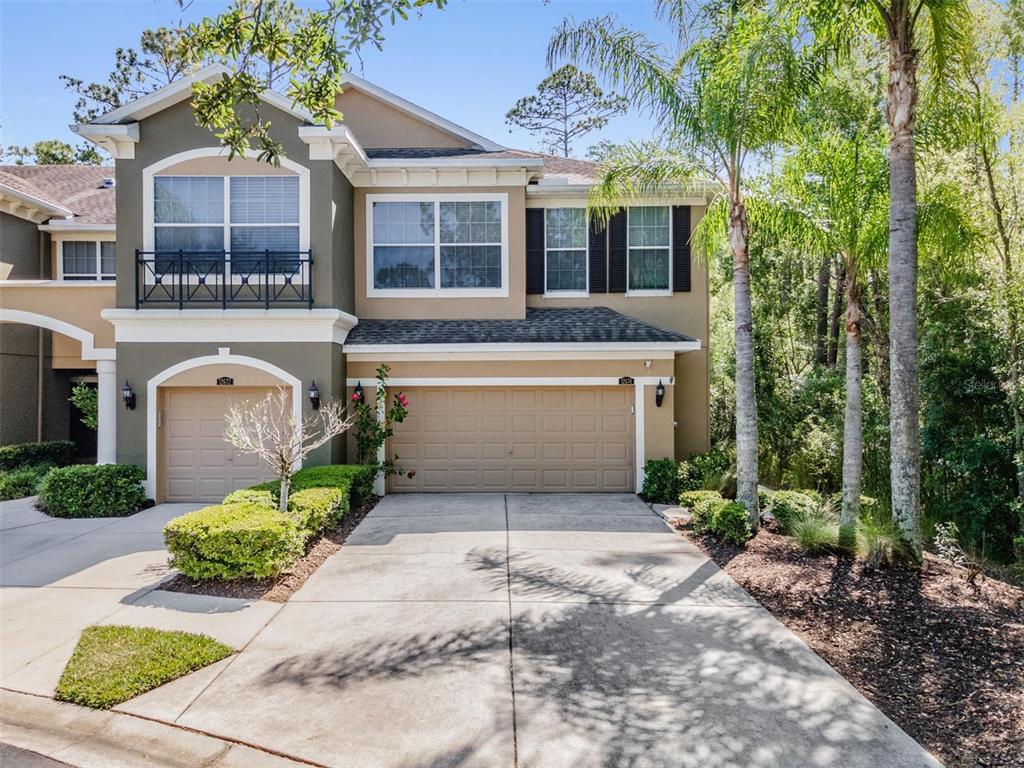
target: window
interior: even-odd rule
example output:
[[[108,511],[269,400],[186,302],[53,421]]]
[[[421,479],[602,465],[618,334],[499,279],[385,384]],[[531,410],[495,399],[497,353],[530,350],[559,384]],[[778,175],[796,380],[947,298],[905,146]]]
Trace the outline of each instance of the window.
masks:
[[[670,292],[671,269],[669,208],[664,206],[633,207],[628,209],[628,291],[633,292]]]
[[[65,280],[115,280],[116,267],[114,251],[115,243],[111,241],[62,241],[61,249],[60,277]]]
[[[587,225],[586,212],[585,208],[548,208],[545,212],[545,293],[569,293],[586,294],[588,290]]]
[[[300,219],[299,180],[297,176],[187,177],[165,176],[154,178],[154,244],[157,251],[184,251],[190,253],[229,252],[235,271],[248,271],[255,263],[262,264],[266,251],[278,264],[296,261],[300,247]]]
[[[445,292],[468,294],[482,291],[487,296],[505,289],[506,258],[504,201],[494,199],[482,199],[468,195],[426,200],[386,199],[371,195],[368,199],[369,208],[370,256],[369,272],[372,291],[395,291],[399,295],[426,295]]]

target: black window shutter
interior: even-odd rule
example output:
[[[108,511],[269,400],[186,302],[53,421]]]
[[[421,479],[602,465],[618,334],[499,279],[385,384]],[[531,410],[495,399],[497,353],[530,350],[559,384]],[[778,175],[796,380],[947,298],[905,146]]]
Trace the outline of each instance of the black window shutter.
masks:
[[[609,249],[608,292],[613,293],[625,293],[627,286],[627,219],[625,211],[619,211],[611,217],[608,227]]]
[[[606,254],[607,230],[604,225],[592,220],[588,229],[589,289],[589,293],[607,293],[607,263]]]
[[[526,208],[526,294],[543,294],[545,285],[544,265],[545,251],[545,234],[544,230],[545,212],[544,208]]]
[[[689,206],[673,206],[672,211],[672,230],[673,292],[689,292],[691,288],[691,259],[690,232],[691,210]]]

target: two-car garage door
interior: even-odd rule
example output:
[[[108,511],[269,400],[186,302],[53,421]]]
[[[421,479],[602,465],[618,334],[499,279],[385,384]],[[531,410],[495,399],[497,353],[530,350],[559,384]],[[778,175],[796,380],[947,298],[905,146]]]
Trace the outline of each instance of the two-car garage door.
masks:
[[[404,468],[417,470],[413,478],[393,477],[389,483],[389,491],[634,491],[634,442],[633,389],[625,386],[563,387],[510,386],[506,387],[432,387],[405,390],[411,402],[407,421],[396,426],[389,451]]]

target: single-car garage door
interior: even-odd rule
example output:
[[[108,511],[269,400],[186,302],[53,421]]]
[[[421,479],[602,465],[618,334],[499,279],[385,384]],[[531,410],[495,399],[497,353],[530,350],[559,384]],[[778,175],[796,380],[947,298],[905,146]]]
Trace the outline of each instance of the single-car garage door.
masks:
[[[633,391],[631,387],[603,386],[586,388],[514,386],[510,387],[420,388],[405,390],[411,401],[410,413],[405,422],[397,425],[388,450],[404,468],[417,470],[414,478],[391,477],[388,489],[396,491],[634,491],[634,440]]]
[[[161,389],[159,430],[161,443],[161,500],[171,502],[198,501],[221,501],[229,492],[273,478],[270,470],[256,455],[239,453],[224,439],[225,419],[229,403],[264,397],[271,390],[264,388],[243,389],[167,387]]]

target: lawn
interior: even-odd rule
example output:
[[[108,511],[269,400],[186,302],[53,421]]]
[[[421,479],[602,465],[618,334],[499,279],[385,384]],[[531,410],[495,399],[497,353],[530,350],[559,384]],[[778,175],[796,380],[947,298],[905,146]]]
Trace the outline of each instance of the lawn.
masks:
[[[220,660],[234,653],[233,649],[204,635],[124,626],[92,626],[84,630],[58,684],[56,694],[57,699],[100,709],[107,709],[184,675]]]

